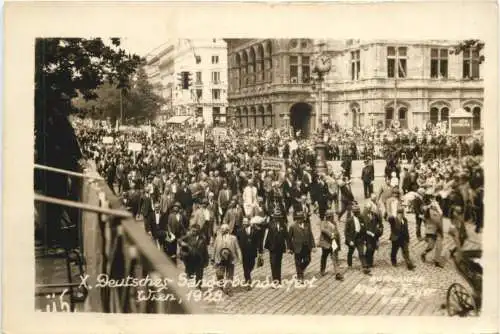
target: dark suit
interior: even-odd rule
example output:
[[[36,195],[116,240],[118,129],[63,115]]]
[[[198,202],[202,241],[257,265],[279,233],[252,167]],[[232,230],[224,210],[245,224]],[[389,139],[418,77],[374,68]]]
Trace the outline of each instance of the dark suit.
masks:
[[[413,267],[413,265],[409,255],[409,239],[408,223],[406,218],[400,219],[396,217],[390,217],[389,221],[391,228],[391,236],[390,238],[392,243],[391,256],[391,263],[396,266],[397,262],[397,254],[399,249],[402,248],[403,256],[408,267],[409,268]]]
[[[416,196],[412,204],[414,209],[416,224],[416,235],[418,239],[421,239],[422,235],[421,230],[423,220],[424,212],[424,203],[422,198],[418,196]]]
[[[254,268],[257,255],[259,238],[258,234],[256,230],[253,226],[248,226],[240,229],[237,236],[242,256],[244,276],[246,282],[251,282],[251,273]],[[249,234],[247,230],[247,229],[249,229]]]
[[[270,257],[270,263],[273,281],[277,281],[281,284],[281,276],[282,260],[283,254],[286,250],[288,245],[288,231],[284,219],[278,218],[273,218],[270,223],[267,230],[267,235],[265,239],[265,248],[269,251]]]
[[[176,193],[174,197],[175,201],[179,202],[184,210],[186,211],[188,218],[190,218],[192,210],[193,202],[193,197],[191,191],[187,186],[185,189],[179,189]]]
[[[347,258],[348,266],[352,266],[352,259],[354,251],[357,250],[359,258],[363,268],[367,268],[365,257],[364,249],[366,238],[366,226],[364,221],[362,217],[357,217],[359,222],[359,229],[357,232],[355,224],[354,217],[352,213],[348,219],[347,218],[344,232],[345,236],[345,242],[348,247],[348,253]]]
[[[378,241],[380,237],[383,233],[383,225],[382,221],[381,216],[372,212],[368,211],[363,215],[363,219],[366,223],[366,260],[368,267],[372,267],[374,260],[374,253],[378,246]]]
[[[172,212],[167,219],[167,227],[170,232],[175,235],[175,242],[169,243],[165,243],[164,249],[167,255],[171,258],[173,262],[177,263],[177,240],[180,240],[184,236],[186,229],[185,217],[179,213],[177,214]]]
[[[295,263],[297,274],[297,278],[300,280],[304,279],[304,272],[311,260],[311,251],[315,246],[314,238],[312,233],[310,224],[306,222],[302,224],[296,223],[291,226],[289,232],[289,237],[291,249],[295,255]]]
[[[330,199],[330,195],[327,184],[325,183],[314,183],[311,187],[311,196],[313,203],[315,202],[318,204],[318,208],[320,219],[324,219],[324,216],[328,208],[328,202]]]
[[[372,192],[373,194],[373,187],[372,182],[374,179],[374,168],[372,164],[370,164],[363,167],[361,177],[363,182],[364,192],[365,198],[369,198],[371,194]]]
[[[203,278],[203,272],[204,268],[208,265],[209,259],[207,244],[206,239],[201,235],[196,236],[190,233],[180,239],[181,251],[181,258],[185,264],[185,269],[186,275],[190,278],[194,275],[197,283],[200,284]],[[187,251],[185,250],[187,246]]]
[[[153,209],[152,198],[150,197],[143,196],[141,199],[141,203],[140,212],[144,218],[145,220],[152,212],[153,214]]]

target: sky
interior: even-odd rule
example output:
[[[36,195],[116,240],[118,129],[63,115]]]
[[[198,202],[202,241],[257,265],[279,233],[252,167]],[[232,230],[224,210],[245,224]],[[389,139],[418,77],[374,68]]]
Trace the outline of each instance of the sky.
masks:
[[[121,48],[122,48],[131,53],[134,53],[144,58],[148,53],[151,53],[154,49],[159,47],[163,44],[167,42],[167,38],[163,38],[157,35],[152,35],[144,34],[146,35],[134,37],[130,36],[121,38]]]

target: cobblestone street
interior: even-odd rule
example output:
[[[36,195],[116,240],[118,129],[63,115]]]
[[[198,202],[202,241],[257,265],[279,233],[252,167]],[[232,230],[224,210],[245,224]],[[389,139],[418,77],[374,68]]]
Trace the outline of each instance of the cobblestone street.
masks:
[[[402,255],[398,254],[398,267],[392,267],[390,260],[389,226],[385,226],[384,234],[381,238],[380,247],[375,254],[375,262],[371,277],[362,273],[360,264],[355,253],[352,269],[347,269],[347,248],[344,244],[340,253],[341,269],[344,273],[345,279],[341,282],[335,280],[331,272],[323,277],[319,276],[321,248],[313,250],[311,263],[306,271],[305,279],[310,280],[315,277],[314,287],[286,289],[286,285],[279,289],[257,288],[247,292],[243,287],[235,288],[232,297],[224,295],[223,301],[210,304],[209,312],[232,314],[272,314],[363,315],[446,315],[441,306],[446,300],[446,291],[449,285],[455,282],[466,284],[456,271],[454,265],[449,258],[449,251],[452,247],[452,241],[449,236],[445,236],[443,251],[443,256],[446,262],[444,268],[438,268],[430,261],[422,263],[420,256],[426,245],[425,241],[418,241],[415,234],[416,226],[413,214],[408,214],[410,233],[410,254],[416,266],[414,271],[407,271]],[[295,274],[294,256],[286,253],[283,258],[282,279],[292,279]],[[253,280],[265,281],[270,272],[268,252],[264,257],[264,266],[253,270],[252,276]],[[356,199],[362,198],[362,181],[354,179],[352,187]],[[319,237],[319,219],[315,215],[311,218],[313,233],[317,241]],[[209,266],[205,272],[204,279],[213,279],[215,275],[213,267]],[[235,277],[243,278],[242,265],[238,264],[235,270]],[[343,240],[343,224],[339,226]],[[375,190],[380,184],[380,178],[376,183]],[[469,233],[474,233],[471,225]]]

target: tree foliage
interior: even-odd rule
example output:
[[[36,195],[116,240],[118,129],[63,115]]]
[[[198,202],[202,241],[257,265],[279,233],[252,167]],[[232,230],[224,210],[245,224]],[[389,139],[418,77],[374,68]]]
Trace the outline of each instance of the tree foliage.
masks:
[[[485,44],[483,41],[476,39],[468,39],[470,40],[465,40],[456,45],[450,52],[452,54],[458,54],[462,53],[467,50],[470,50],[475,53],[479,54],[479,63],[482,63],[485,59],[484,55],[481,54],[481,52],[484,48]]]
[[[123,119],[125,124],[130,119],[139,120],[152,120],[165,101],[162,97],[155,93],[155,87],[147,80],[147,75],[143,67],[140,67],[135,74],[130,86],[128,90],[122,90],[122,94],[120,97],[120,87],[106,83],[96,90],[97,99],[86,101],[81,95],[73,101],[74,106],[82,113],[88,115],[92,118],[97,119],[110,119],[113,123],[122,116],[122,112],[121,108],[123,108]]]
[[[35,114],[36,162],[63,168],[71,169],[79,155],[79,150],[74,132],[67,118],[70,113],[78,111],[71,105],[71,99],[80,97],[87,101],[97,98],[96,90],[105,83],[116,85],[126,91],[130,86],[130,78],[142,61],[138,55],[131,55],[119,48],[120,44],[120,38],[112,38],[110,45],[105,44],[103,40],[99,38],[90,39],[76,38],[37,38],[35,42]]]

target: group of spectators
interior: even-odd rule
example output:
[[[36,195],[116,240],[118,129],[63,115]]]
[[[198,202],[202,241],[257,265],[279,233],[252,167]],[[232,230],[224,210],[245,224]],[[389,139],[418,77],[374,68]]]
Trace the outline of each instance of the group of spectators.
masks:
[[[358,129],[353,130],[334,127],[316,134],[310,139],[294,138],[289,131],[271,129],[252,131],[228,128],[222,135],[196,128],[154,128],[147,131],[134,130],[120,131],[102,128],[91,128],[80,125],[76,131],[85,158],[93,160],[110,187],[123,201],[158,246],[176,263],[179,258],[184,262],[186,273],[201,283],[205,267],[211,262],[215,265],[218,279],[227,282],[233,280],[235,264],[241,261],[248,289],[252,287],[251,273],[255,266],[263,266],[264,249],[268,250],[272,278],[278,288],[280,284],[282,256],[288,251],[294,254],[298,282],[303,281],[304,273],[310,262],[312,249],[322,247],[320,275],[325,275],[328,257],[332,259],[334,277],[339,280],[344,279],[339,267],[339,255],[343,244],[347,247],[347,264],[352,267],[354,252],[358,252],[364,274],[369,274],[374,264],[374,256],[385,230],[392,244],[391,263],[397,266],[397,252],[401,249],[408,269],[413,270],[415,265],[409,253],[408,216],[415,215],[418,242],[426,241],[427,247],[420,257],[425,262],[428,252],[435,251],[433,263],[442,268],[443,218],[449,218],[452,226],[450,232],[459,247],[467,237],[466,222],[474,222],[478,234],[483,227],[483,195],[482,138],[478,136],[458,138],[430,131]],[[326,160],[341,160],[341,170],[322,170],[317,168],[317,152],[314,145],[319,142],[326,144]],[[375,174],[373,159],[385,159],[385,181],[379,189],[374,188]],[[351,183],[359,177],[363,183],[365,200],[354,198]],[[311,217],[314,213],[319,216],[321,234],[317,243],[312,233]],[[365,160],[361,175],[352,175],[352,160]],[[278,167],[263,168],[265,160],[279,161]],[[131,148],[130,143],[138,143],[140,147]],[[113,138],[104,144],[103,137]],[[343,242],[340,232],[343,224]],[[231,294],[230,286],[224,290]]]

